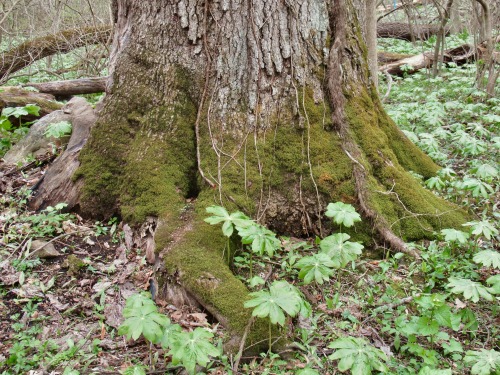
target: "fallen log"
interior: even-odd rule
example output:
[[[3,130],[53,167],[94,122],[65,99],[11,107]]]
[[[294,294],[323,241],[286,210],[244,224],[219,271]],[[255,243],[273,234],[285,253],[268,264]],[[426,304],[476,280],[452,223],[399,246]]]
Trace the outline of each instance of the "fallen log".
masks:
[[[385,64],[379,68],[379,71],[393,75],[402,76],[415,73],[419,70],[432,67],[433,59],[433,52],[424,52],[424,53],[412,56],[393,62]],[[476,60],[482,58],[486,51],[484,43],[476,47],[476,46],[470,44],[466,44],[444,51],[442,58],[442,62],[446,64],[450,63],[454,63],[458,65],[462,65]],[[493,59],[496,63],[500,63],[500,52],[494,52]]]
[[[378,65],[382,65],[398,61],[407,58],[412,57],[413,55],[398,53],[389,52],[383,51],[378,51],[377,54]]]
[[[25,42],[10,50],[2,53],[0,57],[0,83],[5,81],[8,77],[8,75],[20,70],[34,62],[48,56],[58,53],[65,53],[77,48],[94,44],[104,44],[108,42],[111,34],[111,27],[107,25],[103,26],[65,30],[58,33],[41,37]]]
[[[419,40],[427,40],[432,36],[438,34],[440,27],[439,25],[428,24],[426,25],[414,25],[410,28],[409,23],[393,22],[387,23],[377,23],[377,37],[382,38],[392,38],[404,40],[408,41]],[[446,35],[448,35],[450,31],[448,27],[445,31]]]
[[[94,78],[87,78],[59,81],[55,81],[40,83],[31,83],[23,84],[22,87],[32,87],[37,89],[41,93],[47,93],[59,97],[69,97],[74,95],[89,94],[100,93],[105,91],[108,77],[96,77]]]
[[[40,116],[44,116],[58,109],[62,108],[62,104],[55,101],[55,97],[52,95],[44,93],[33,92],[16,87],[2,87],[0,91],[0,111],[6,107],[21,107],[30,104],[35,104],[40,107]],[[22,121],[31,121],[37,118],[32,116],[23,116]]]

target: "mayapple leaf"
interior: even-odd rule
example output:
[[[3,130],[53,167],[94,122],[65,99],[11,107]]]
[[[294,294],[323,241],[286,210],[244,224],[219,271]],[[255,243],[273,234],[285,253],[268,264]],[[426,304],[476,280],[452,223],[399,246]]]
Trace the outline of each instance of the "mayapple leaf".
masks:
[[[335,264],[335,268],[341,268],[346,266],[350,262],[356,260],[358,256],[362,253],[363,245],[354,242],[346,241],[351,237],[344,233],[337,233],[324,238],[320,243],[320,247],[321,251],[329,256]]]
[[[444,229],[440,231],[443,236],[444,236],[444,240],[450,242],[457,242],[461,244],[465,244],[470,236],[469,233],[453,229]]]
[[[499,233],[497,228],[491,223],[487,220],[483,220],[481,221],[471,221],[461,225],[466,226],[470,226],[472,229],[472,234],[478,236],[484,235],[485,238],[489,240],[494,236],[497,236]]]
[[[488,278],[486,281],[487,284],[492,286],[487,290],[491,293],[496,295],[499,294],[500,294],[500,274],[498,274]]]
[[[486,287],[480,283],[467,279],[463,279],[451,277],[447,280],[449,281],[448,288],[451,288],[451,292],[454,293],[463,294],[465,299],[471,299],[474,303],[478,302],[480,297],[482,297],[489,301],[493,301],[493,296],[489,293]]]
[[[352,227],[355,222],[361,221],[360,215],[356,212],[354,207],[352,205],[341,202],[337,202],[328,204],[325,214],[327,217],[331,217],[336,224],[345,226],[346,227]]]
[[[146,293],[140,293],[132,296],[127,299],[125,308],[123,310],[123,315],[126,319],[117,331],[121,335],[126,335],[128,339],[136,340],[142,335],[149,341],[152,343],[158,343],[163,335],[163,329],[170,324],[170,320],[164,315],[159,313],[156,306]]]
[[[203,220],[212,225],[214,225],[223,222],[222,229],[223,233],[226,237],[230,237],[233,233],[235,226],[240,227],[246,227],[255,224],[252,220],[244,214],[240,212],[236,212],[229,214],[227,210],[223,207],[219,206],[211,206],[206,208],[207,212],[214,215],[209,217]]]
[[[219,357],[220,351],[210,342],[214,335],[205,329],[197,327],[193,332],[179,332],[171,344],[171,349],[169,353],[172,355],[172,365],[182,364],[184,366],[189,374],[196,374],[196,364],[205,367],[210,360],[210,357]]]
[[[479,351],[467,351],[463,361],[472,365],[471,374],[476,375],[484,375],[497,374],[500,370],[500,352],[493,350],[482,349]]]
[[[309,284],[313,281],[315,281],[319,284],[323,284],[323,282],[328,281],[333,274],[332,268],[334,268],[335,264],[327,254],[323,253],[319,253],[311,256],[303,257],[296,263],[294,267],[300,269],[299,274],[299,278],[304,280],[305,284]]]
[[[277,249],[281,246],[281,243],[274,233],[266,228],[256,223],[251,223],[253,224],[246,227],[237,226],[237,229],[240,236],[243,244],[251,244],[252,252],[262,255],[266,253],[271,257]]]
[[[371,374],[372,370],[376,370],[383,373],[388,373],[388,368],[385,363],[388,359],[385,353],[369,344],[365,339],[350,337],[340,338],[331,343],[328,347],[337,350],[328,358],[334,360],[339,360],[338,368],[341,372],[345,372],[351,369],[351,374],[358,374],[360,375]]]
[[[66,121],[60,121],[62,122],[53,123],[48,125],[47,129],[45,130],[44,135],[48,138],[60,138],[67,135],[71,134],[72,130],[72,126],[70,122]]]
[[[473,260],[476,263],[481,264],[485,267],[492,267],[498,269],[500,269],[500,252],[492,250],[483,250],[474,255]]]
[[[269,290],[263,290],[256,292],[250,293],[251,299],[245,302],[244,305],[247,308],[254,308],[252,315],[264,318],[269,316],[271,323],[283,326],[286,318],[285,313],[294,318],[303,308],[303,300],[297,289],[285,281],[276,281],[270,286]]]

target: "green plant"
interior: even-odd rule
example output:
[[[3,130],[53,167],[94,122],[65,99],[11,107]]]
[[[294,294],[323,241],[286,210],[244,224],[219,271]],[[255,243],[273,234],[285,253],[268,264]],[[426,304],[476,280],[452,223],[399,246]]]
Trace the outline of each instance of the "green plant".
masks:
[[[341,202],[337,202],[328,204],[327,209],[325,213],[326,216],[331,218],[336,224],[347,227],[352,227],[355,222],[361,221],[360,215],[356,212],[354,207],[352,205]]]
[[[271,324],[277,324],[284,326],[286,318],[285,313],[292,317],[296,317],[299,313],[303,316],[308,316],[311,310],[309,305],[302,297],[297,288],[285,281],[276,281],[271,284],[268,290],[264,289],[257,292],[250,293],[251,299],[245,302],[244,305],[247,308],[253,308],[252,315],[263,318],[269,317],[269,351],[271,351],[272,344],[271,339]]]
[[[473,260],[476,263],[481,264],[485,267],[492,267],[498,269],[500,269],[500,254],[498,251],[490,250],[483,250],[474,255]]]
[[[287,282],[285,281],[276,281],[271,284],[268,290],[263,290],[256,292],[250,293],[251,299],[245,302],[244,305],[247,308],[254,308],[252,314],[253,316],[257,316],[262,318],[269,317],[271,323],[284,326],[286,317],[285,318],[285,313],[290,316],[293,317],[308,310],[304,310],[305,302],[296,288]]]
[[[301,258],[295,265],[295,267],[300,269],[299,274],[299,278],[304,280],[304,283],[309,284],[314,280],[319,284],[323,284],[323,282],[328,281],[333,274],[333,268],[337,265],[327,254],[323,253],[319,253],[311,256]]]
[[[493,350],[482,349],[479,351],[467,351],[464,360],[467,363],[472,365],[471,372],[474,375],[481,375],[500,374],[500,352]]]
[[[463,294],[465,299],[470,299],[474,302],[477,303],[481,297],[489,301],[493,301],[493,297],[485,286],[480,283],[473,281],[469,279],[461,279],[452,277],[448,279],[449,282],[447,286],[453,294],[454,293]]]
[[[53,123],[49,124],[44,132],[44,135],[48,138],[54,138],[58,139],[68,135],[71,134],[72,130],[72,126],[70,122],[66,121],[60,121],[62,122]]]
[[[338,371],[345,372],[350,370],[352,375],[360,375],[371,374],[373,370],[376,370],[383,373],[388,373],[388,368],[385,363],[388,359],[385,353],[369,344],[366,340],[360,338],[350,337],[345,338],[339,338],[328,345],[329,348],[336,349],[334,353],[328,357],[332,360],[339,360],[338,365]]]
[[[320,241],[320,247],[321,251],[329,256],[337,269],[345,267],[350,262],[356,260],[361,253],[364,245],[354,242],[347,241],[351,238],[348,234],[342,233],[338,233],[329,236]]]
[[[158,312],[158,308],[151,299],[148,293],[143,293],[132,295],[127,299],[123,314],[126,319],[123,324],[119,327],[118,332],[121,335],[125,335],[129,339],[137,340],[141,335],[152,344],[159,344],[165,349],[170,349],[169,354],[172,354],[172,363],[175,365],[180,365],[184,366],[189,374],[195,374],[196,363],[204,367],[209,362],[209,356],[216,357],[220,355],[220,351],[209,341],[213,338],[213,334],[202,328],[197,328],[191,332],[183,332],[179,325],[171,323],[168,317]],[[141,373],[141,368],[136,366],[129,371]]]
[[[219,357],[221,353],[220,350],[213,345],[210,340],[213,339],[213,334],[202,328],[197,328],[190,332],[177,332],[169,346],[171,349],[169,353],[172,355],[172,365],[183,365],[189,374],[195,374],[196,364],[205,367],[210,360],[210,356],[215,357]]]
[[[11,147],[14,143],[18,141],[21,137],[27,133],[28,129],[29,123],[22,124],[22,116],[32,115],[35,116],[39,116],[40,107],[33,104],[28,104],[23,107],[4,107],[0,115],[0,157],[2,157]],[[13,117],[19,119],[19,123],[15,127],[9,119]]]
[[[127,299],[125,307],[123,311],[123,316],[126,318],[123,324],[118,328],[118,334],[122,335],[126,335],[127,339],[137,340],[142,335],[149,341],[154,344],[159,342],[163,335],[163,328],[171,323],[165,315],[159,313],[157,307],[145,292],[131,296]]]

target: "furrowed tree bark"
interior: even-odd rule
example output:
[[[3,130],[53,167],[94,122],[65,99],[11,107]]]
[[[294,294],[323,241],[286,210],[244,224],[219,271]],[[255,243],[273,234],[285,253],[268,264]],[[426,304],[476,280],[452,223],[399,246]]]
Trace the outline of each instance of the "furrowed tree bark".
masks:
[[[0,83],[5,82],[10,74],[20,70],[36,61],[56,53],[65,53],[77,48],[94,44],[103,44],[107,43],[111,34],[111,28],[107,26],[91,27],[80,29],[74,29],[62,31],[58,33],[41,37],[25,42],[14,48],[1,54],[0,65]]]
[[[431,36],[439,34],[440,29],[440,25],[412,25],[412,29],[407,23],[393,22],[389,23],[377,23],[377,37],[382,38],[392,38],[404,40],[408,41],[417,40],[428,40]],[[450,30],[449,27],[444,29],[445,35],[449,35]]]
[[[75,95],[101,93],[105,91],[108,77],[96,77],[92,78],[84,78],[71,80],[57,81],[38,83],[31,83],[23,84],[22,87],[31,87],[36,88],[38,92],[51,94],[57,97],[69,97]]]
[[[158,260],[159,298],[183,297],[177,303],[195,300],[227,327],[230,337],[227,350],[237,351],[251,313],[242,307],[249,291],[232,273],[226,259],[234,254],[220,230],[203,222],[206,207],[216,204],[245,212],[277,233],[302,237],[323,236],[337,229],[323,214],[328,202],[341,201],[356,205],[366,218],[349,232],[355,239],[370,245],[375,241],[399,251],[408,251],[403,241],[429,237],[441,227],[457,227],[467,219],[467,214],[424,189],[407,171],[411,170],[426,177],[433,176],[439,168],[400,132],[384,111],[369,75],[365,46],[352,4],[344,0],[253,0],[189,2],[184,0],[159,1],[115,0],[113,4],[115,25],[108,89],[90,137],[80,156],[81,165],[72,179],[83,186],[78,205],[83,215],[105,217],[115,214],[136,228],[148,222]],[[253,350],[268,342],[267,322],[257,319],[247,339]]]

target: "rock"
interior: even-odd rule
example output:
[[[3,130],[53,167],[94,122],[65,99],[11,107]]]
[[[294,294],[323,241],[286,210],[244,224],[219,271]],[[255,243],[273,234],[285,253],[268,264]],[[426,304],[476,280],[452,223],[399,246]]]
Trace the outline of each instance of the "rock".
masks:
[[[41,240],[33,240],[31,244],[31,249],[35,250],[34,255],[42,259],[49,258],[57,257],[61,255],[61,253],[55,249],[54,245],[51,243]]]

